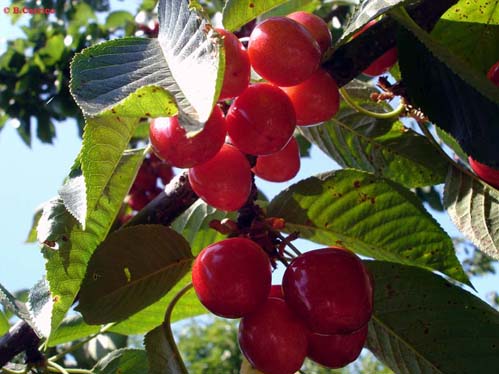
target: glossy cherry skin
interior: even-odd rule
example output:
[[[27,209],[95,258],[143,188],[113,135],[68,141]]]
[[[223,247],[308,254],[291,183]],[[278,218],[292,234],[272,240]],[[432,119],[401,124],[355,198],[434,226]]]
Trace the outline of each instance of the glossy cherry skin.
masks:
[[[321,50],[322,55],[331,45],[332,43],[332,36],[328,26],[326,22],[321,18],[311,13],[306,12],[302,11],[297,11],[286,16],[292,19],[304,26],[307,29],[317,42]]]
[[[192,281],[194,289],[201,303],[211,312],[216,315],[227,318],[239,318],[245,316],[254,311],[266,302],[271,287],[271,266],[268,256],[258,244],[246,238],[229,238],[213,244],[203,249],[196,258],[192,270]]]
[[[344,335],[332,335],[310,334],[308,341],[308,358],[328,368],[341,368],[356,360],[360,354],[367,338],[368,328],[367,323],[364,327],[352,333]]]
[[[282,299],[271,297],[253,313],[242,318],[239,327],[238,339],[241,350],[253,367],[265,374],[294,374],[302,365],[307,353],[307,343],[308,332],[305,326],[293,313]]]
[[[490,68],[487,74],[487,78],[492,81],[492,83],[496,85],[497,86],[499,86],[499,61],[498,61]]]
[[[300,155],[297,141],[293,138],[291,138],[287,145],[281,150],[266,156],[258,156],[256,163],[252,171],[259,177],[265,180],[273,182],[284,182],[289,180],[296,176],[300,168]]]
[[[250,165],[245,156],[236,148],[228,144],[224,144],[219,152],[212,158],[206,162],[190,168],[188,173],[191,186],[195,193],[207,203],[215,208],[226,211],[233,211],[237,210],[245,203],[249,196],[252,182]]]
[[[493,168],[486,165],[475,160],[470,156],[468,159],[471,167],[478,177],[492,186],[497,189],[499,189],[499,170]]]
[[[269,297],[279,298],[283,300],[284,300],[284,294],[282,290],[282,285],[271,285],[270,294],[269,292]]]
[[[219,28],[214,29],[223,37],[225,54],[225,68],[223,84],[219,98],[219,100],[223,100],[230,99],[237,96],[249,85],[251,68],[247,51],[237,37],[229,31]]]
[[[312,332],[323,334],[346,334],[357,330],[365,325],[371,317],[373,305],[373,289],[369,275],[361,260],[353,252],[340,248],[330,247],[304,253],[292,261],[286,270],[283,277],[283,289],[286,302],[290,307],[305,323]]]
[[[289,141],[296,126],[296,118],[292,103],[286,94],[279,87],[264,83],[250,85],[243,93],[234,100],[229,109],[226,117],[228,133],[233,145],[246,154],[257,155],[267,155],[281,150]]]
[[[290,86],[298,84],[310,77],[313,72],[318,68],[321,56],[321,51],[317,42],[304,26],[287,17],[270,17],[257,25],[251,34],[248,47],[248,53],[251,65],[256,72],[265,79],[278,86]]]
[[[282,87],[283,91],[287,94],[291,101],[295,110],[298,126],[304,126],[316,124],[328,120],[336,114],[339,108],[339,90],[335,81],[327,72],[322,69],[318,69],[309,79],[295,86],[289,87]]]
[[[226,123],[222,112],[218,106],[215,106],[211,115],[202,131],[188,138],[186,131],[179,125],[177,117],[157,118],[151,121],[149,132],[150,140],[156,155],[171,165],[180,168],[189,168],[206,161],[213,157],[220,149],[224,143],[226,132]]]

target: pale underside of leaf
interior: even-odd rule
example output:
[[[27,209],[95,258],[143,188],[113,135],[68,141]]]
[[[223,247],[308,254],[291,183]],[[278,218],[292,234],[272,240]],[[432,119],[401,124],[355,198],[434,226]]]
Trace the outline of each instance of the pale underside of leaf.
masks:
[[[495,259],[499,259],[499,191],[490,186],[471,177],[465,174],[455,167],[449,169],[444,194],[444,203],[451,218],[462,233],[476,245],[479,249]]]

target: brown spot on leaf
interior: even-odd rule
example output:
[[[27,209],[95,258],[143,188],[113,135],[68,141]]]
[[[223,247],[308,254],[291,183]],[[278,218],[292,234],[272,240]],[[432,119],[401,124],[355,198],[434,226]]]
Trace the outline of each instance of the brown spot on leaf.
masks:
[[[54,295],[52,299],[53,302],[56,303],[60,301],[60,296],[58,295]]]
[[[150,117],[151,116],[150,112],[146,112],[145,115],[146,117]]]
[[[249,3],[249,8],[254,8],[255,7],[254,3]]]
[[[46,245],[47,245],[47,246],[52,248],[56,247],[56,243],[55,241],[47,240],[46,240],[42,243]]]
[[[361,185],[360,181],[354,181],[353,185],[355,189],[356,188],[360,188],[361,186]]]

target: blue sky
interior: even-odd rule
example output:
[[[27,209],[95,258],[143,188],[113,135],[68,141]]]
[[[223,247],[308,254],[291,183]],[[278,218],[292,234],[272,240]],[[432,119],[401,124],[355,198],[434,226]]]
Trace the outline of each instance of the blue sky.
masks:
[[[56,125],[57,135],[53,145],[42,144],[35,137],[31,148],[27,147],[21,140],[12,124],[8,123],[0,133],[0,174],[2,178],[0,185],[0,205],[2,209],[0,224],[2,239],[0,246],[1,255],[0,268],[0,282],[11,291],[32,287],[44,274],[44,263],[37,244],[24,244],[25,239],[31,225],[33,213],[38,206],[55,195],[79,150],[82,141],[78,137],[76,124],[71,120]],[[335,164],[318,150],[314,148],[311,159],[303,159],[301,171],[294,181],[324,171],[336,168]],[[10,26],[9,18],[1,12],[0,23],[7,26],[0,31],[0,53],[5,49],[5,41],[19,35],[17,27]],[[496,289],[498,276],[489,276],[473,280],[482,298],[488,292]],[[436,214],[435,216],[445,230],[452,236],[459,234],[446,214]],[[292,181],[284,184],[258,183],[267,195],[272,197]],[[134,6],[131,1],[126,7],[133,10]],[[118,6],[123,7],[121,1]],[[311,244],[306,247],[312,248]]]

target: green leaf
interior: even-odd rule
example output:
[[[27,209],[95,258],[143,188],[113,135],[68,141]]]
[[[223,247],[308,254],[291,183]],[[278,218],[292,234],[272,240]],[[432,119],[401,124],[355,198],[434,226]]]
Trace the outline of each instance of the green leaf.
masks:
[[[408,28],[410,32],[402,28],[399,32],[398,48],[400,69],[410,98],[413,104],[424,112],[434,124],[442,128],[456,138],[465,152],[471,155],[480,162],[499,167],[499,149],[491,139],[499,138],[499,91],[484,75],[478,74],[449,50],[432,38],[409,20],[394,13],[398,21]]]
[[[81,339],[99,332],[100,326],[93,325],[89,325],[85,323],[81,315],[77,314],[77,315],[66,316],[57,329],[57,330],[52,333],[48,342],[48,346],[52,347],[69,342]]]
[[[126,152],[114,171],[102,195],[97,202],[95,210],[88,218],[85,231],[78,222],[66,209],[61,199],[54,199],[45,206],[37,228],[38,240],[45,245],[42,249],[46,262],[47,279],[49,283],[54,305],[52,316],[52,332],[57,327],[72,304],[80,288],[90,256],[98,245],[106,236],[121,206],[123,200],[143,159],[142,151]]]
[[[25,321],[29,324],[32,325],[31,317],[25,303],[20,301],[15,297],[0,283],[0,303],[3,305],[5,312],[10,312],[15,314],[16,316]]]
[[[146,333],[162,323],[164,319],[165,311],[175,295],[183,289],[187,284],[191,282],[191,272],[189,272],[164,296],[160,300],[139,312],[112,327],[109,331],[127,335]],[[189,318],[208,313],[208,312],[201,303],[194,292],[189,292],[180,299],[172,313],[171,320],[172,323],[183,319]]]
[[[308,140],[315,144],[329,156],[342,166],[360,169],[381,175],[411,188],[443,183],[447,170],[447,161],[426,138],[407,128],[399,121],[394,122],[386,120],[381,120],[361,114],[342,102],[339,112],[329,121],[319,126],[299,128]],[[367,83],[355,81],[346,86],[350,95],[361,106],[373,111],[388,111],[385,106],[373,104],[369,98],[374,89]]]
[[[204,248],[209,245],[225,238],[226,236],[209,227],[210,222],[213,220],[221,220],[228,218],[235,220],[237,215],[234,213],[229,213],[217,210],[204,202],[200,199],[199,199],[173,222],[171,227],[184,237],[189,242],[193,254],[196,255]]]
[[[82,314],[86,322],[90,324],[99,324],[123,320],[155,302],[168,292],[190,269],[192,258],[189,246],[185,239],[172,230],[160,225],[140,225],[125,228],[111,233],[96,251],[89,262],[86,275],[81,287],[79,304],[77,308]]]
[[[288,0],[288,1],[280,5],[265,13],[262,18],[265,18],[277,16],[285,16],[293,12],[298,11],[303,11],[311,13],[320,5],[320,0]]]
[[[268,0],[264,1],[252,0],[228,0],[225,5],[223,11],[223,16],[222,20],[225,30],[233,31],[239,28],[260,15],[271,10],[276,7],[287,2],[287,0]]]
[[[454,137],[446,132],[442,129],[438,127],[436,127],[436,132],[440,140],[447,146],[462,160],[466,160],[469,158],[468,157]]]
[[[424,208],[418,198],[408,190],[389,180],[361,171],[344,169],[338,171],[326,173],[304,180],[290,187],[273,199],[267,210],[267,215],[286,219],[286,232],[298,231],[301,237],[329,246],[340,245],[366,256],[440,271],[464,283],[470,284],[454,252],[452,241],[435,220]]]
[[[26,239],[25,243],[33,243],[37,241],[37,233],[36,229],[37,227],[43,211],[43,204],[37,208],[33,216],[32,223],[31,227]]]
[[[479,249],[495,259],[499,259],[499,191],[468,175],[453,167],[449,169],[444,192],[444,204],[453,222],[464,235],[476,245]]]
[[[0,336],[2,336],[8,332],[10,328],[10,324],[6,316],[3,312],[0,311]]]
[[[134,17],[130,12],[124,11],[114,11],[110,13],[109,13],[107,17],[105,22],[106,28],[111,29],[121,28],[126,26],[126,24],[130,22],[134,23]]]
[[[149,372],[148,368],[147,355],[144,350],[134,349],[119,349],[108,354],[97,363],[91,371],[95,374],[143,374]]]
[[[57,34],[50,37],[47,41],[44,47],[38,50],[37,53],[41,58],[44,64],[49,66],[54,65],[59,62],[63,54],[65,49],[64,40],[64,36],[61,34]]]
[[[404,374],[425,373],[467,373],[472,374],[490,372],[490,368],[499,367],[499,346],[496,339],[499,334],[499,313],[475,296],[432,273],[418,268],[391,263],[374,261],[366,261],[366,265],[374,277],[375,288],[374,313],[369,328],[367,347],[396,373]]]
[[[441,42],[464,60],[468,64],[474,68],[481,74],[485,75],[491,66],[496,62],[499,55],[499,0],[479,0],[471,2],[467,0],[460,0],[443,15],[432,31],[432,36]]]
[[[43,278],[30,290],[27,304],[26,304],[31,317],[32,324],[36,326],[36,330],[39,336],[46,337],[50,336],[51,326],[51,318],[53,305],[53,301],[50,292],[49,285],[46,279]]]

